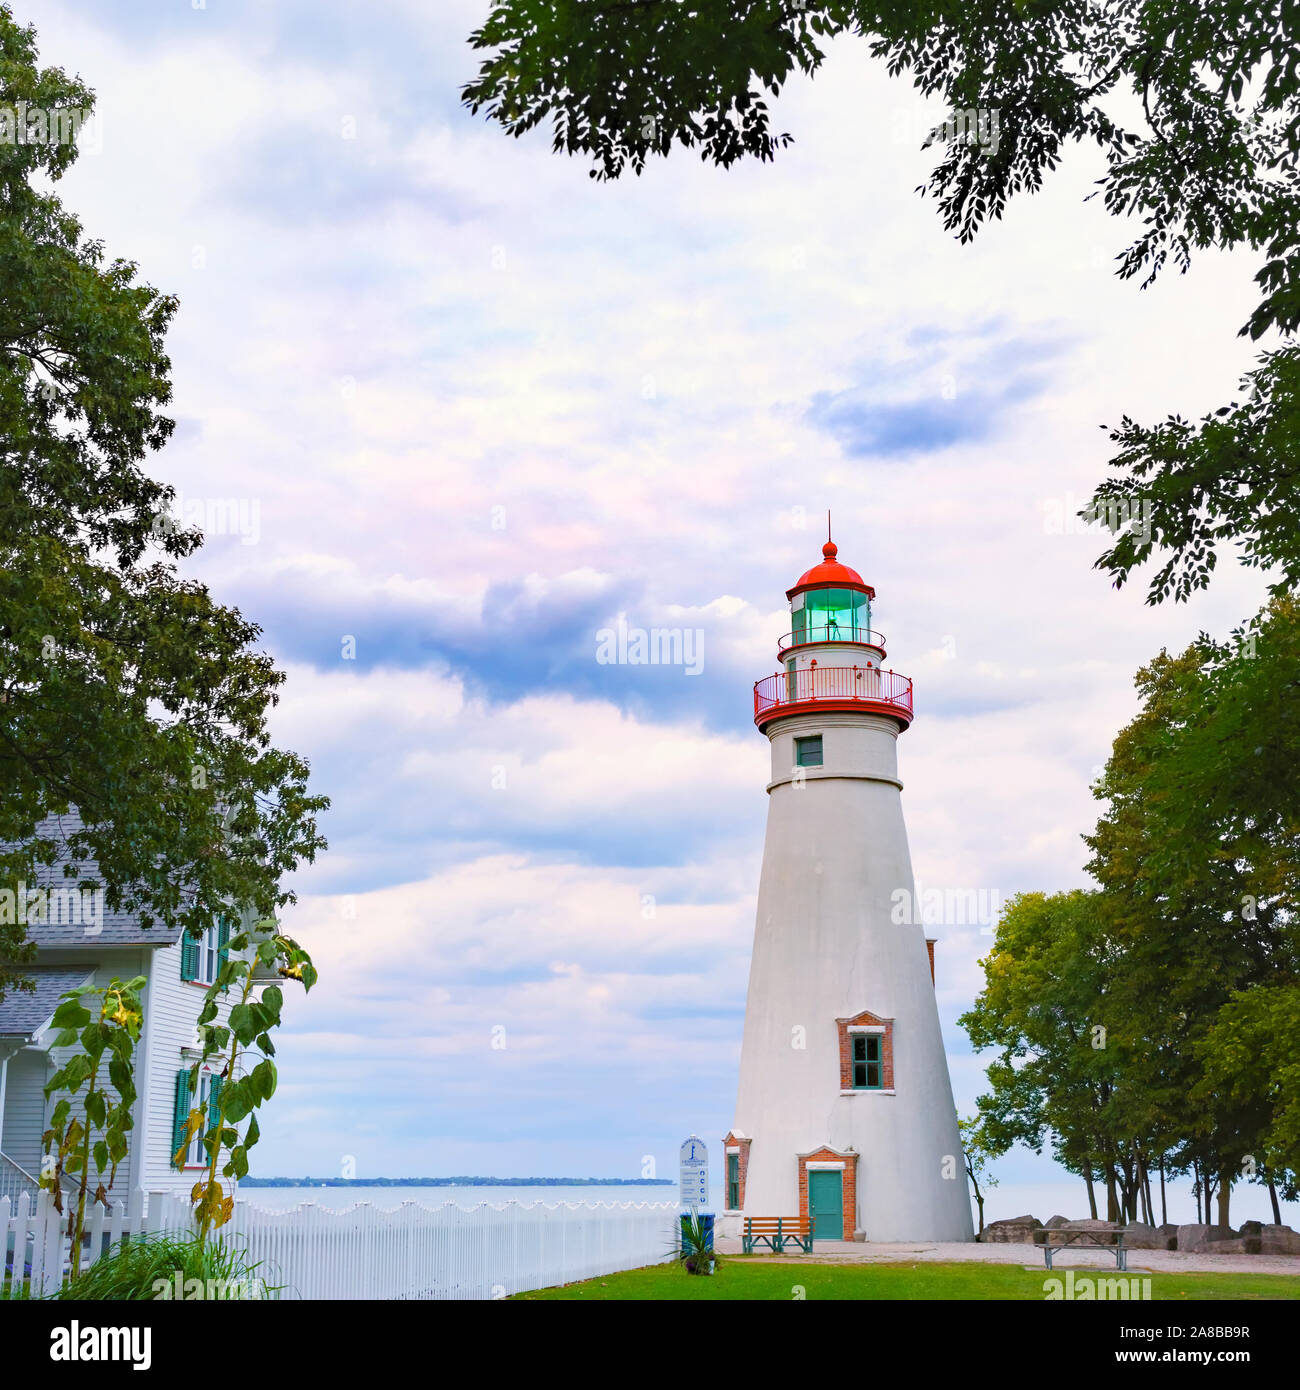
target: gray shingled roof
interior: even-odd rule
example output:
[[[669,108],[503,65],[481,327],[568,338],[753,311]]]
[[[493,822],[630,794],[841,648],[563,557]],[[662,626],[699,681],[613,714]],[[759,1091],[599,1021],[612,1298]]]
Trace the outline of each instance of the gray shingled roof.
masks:
[[[18,967],[23,975],[35,983],[34,993],[12,987],[0,1003],[0,1036],[32,1037],[45,1026],[56,1007],[60,995],[82,984],[93,974],[95,967],[89,964],[55,966],[27,965]]]
[[[104,903],[101,923],[83,920],[27,923],[27,938],[41,949],[92,949],[97,945],[134,945],[169,946],[180,937],[180,927],[169,927],[157,920],[148,928],[142,927],[137,913],[111,910]],[[98,868],[93,858],[74,862],[66,847],[67,837],[84,826],[75,809],[66,814],[48,817],[38,828],[38,835],[60,842],[60,852],[52,865],[39,867],[26,886],[75,891],[80,881],[97,878]],[[65,877],[64,867],[75,864],[77,878]],[[102,925],[102,929],[94,932],[93,927]]]

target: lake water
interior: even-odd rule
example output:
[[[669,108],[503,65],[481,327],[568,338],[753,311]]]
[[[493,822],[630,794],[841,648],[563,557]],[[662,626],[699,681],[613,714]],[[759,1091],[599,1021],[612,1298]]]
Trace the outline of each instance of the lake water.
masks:
[[[651,1203],[677,1202],[677,1185],[632,1185],[620,1186],[469,1186],[393,1187],[341,1186],[259,1187],[239,1186],[239,1199],[271,1212],[287,1210],[307,1201],[330,1209],[343,1209],[363,1202],[382,1209],[394,1209],[405,1201],[433,1207],[449,1204],[470,1208],[484,1203],[502,1205],[511,1200],[523,1203]]]

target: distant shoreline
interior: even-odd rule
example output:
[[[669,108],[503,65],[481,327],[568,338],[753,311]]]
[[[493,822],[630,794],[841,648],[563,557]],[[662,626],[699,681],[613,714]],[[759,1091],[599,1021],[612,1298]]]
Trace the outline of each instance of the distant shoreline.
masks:
[[[674,1179],[562,1178],[506,1178],[469,1176],[402,1178],[318,1178],[314,1177],[292,1178],[285,1177],[259,1178],[248,1176],[239,1181],[240,1188],[313,1187],[476,1187],[509,1186],[545,1187],[562,1186],[642,1186],[653,1185],[674,1186]]]

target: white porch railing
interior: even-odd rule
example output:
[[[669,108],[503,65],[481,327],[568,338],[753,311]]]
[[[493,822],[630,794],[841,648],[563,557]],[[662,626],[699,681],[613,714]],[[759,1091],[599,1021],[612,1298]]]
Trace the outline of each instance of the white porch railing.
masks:
[[[390,1211],[363,1204],[339,1211],[308,1204],[283,1212],[265,1211],[240,1200],[233,1221],[216,1235],[224,1244],[242,1251],[280,1298],[395,1299],[491,1299],[652,1264],[666,1258],[677,1235],[678,1209],[675,1203],[521,1204],[428,1207],[409,1201]],[[15,1203],[0,1197],[0,1297],[16,1296],[27,1283],[35,1293],[56,1293],[68,1267],[67,1219],[55,1212],[46,1193],[33,1202],[25,1192]],[[83,1269],[125,1236],[158,1231],[187,1232],[192,1229],[187,1202],[171,1193],[150,1193],[147,1205],[137,1192],[129,1208],[121,1204],[88,1212]]]
[[[16,1204],[18,1197],[25,1191],[34,1201],[40,1190],[38,1179],[6,1155],[0,1151],[0,1198],[8,1197]]]
[[[39,1180],[6,1154],[0,1151],[0,1198],[9,1197],[15,1205],[19,1196],[26,1191],[34,1204],[41,1190]],[[65,1206],[70,1197],[75,1202],[79,1185],[69,1174],[63,1173],[62,1182]],[[97,1200],[88,1193],[88,1206]]]

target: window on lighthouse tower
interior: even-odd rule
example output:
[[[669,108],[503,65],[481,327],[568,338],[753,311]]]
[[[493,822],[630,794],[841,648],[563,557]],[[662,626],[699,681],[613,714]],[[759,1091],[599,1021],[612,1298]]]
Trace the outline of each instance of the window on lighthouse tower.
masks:
[[[877,1035],[866,1035],[858,1034],[853,1037],[853,1057],[852,1082],[854,1089],[876,1089],[882,1087],[881,1038]]]
[[[823,743],[821,735],[795,738],[796,765],[804,767],[823,765]]]
[[[797,595],[791,603],[795,642],[857,641],[861,639],[870,629],[870,603],[865,594],[849,589],[825,589]]]

